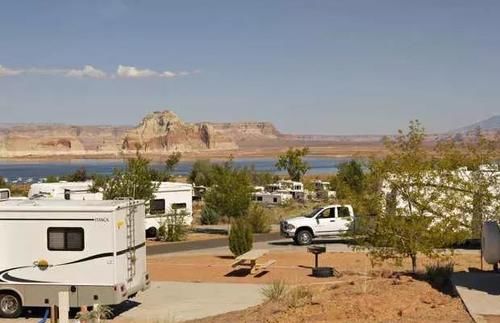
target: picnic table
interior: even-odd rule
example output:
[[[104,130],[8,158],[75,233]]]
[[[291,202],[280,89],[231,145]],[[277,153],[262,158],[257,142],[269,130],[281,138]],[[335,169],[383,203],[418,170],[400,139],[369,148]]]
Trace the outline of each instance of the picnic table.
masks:
[[[250,273],[253,274],[270,266],[276,262],[276,260],[269,260],[264,263],[257,263],[258,259],[266,255],[270,251],[263,249],[253,249],[244,254],[238,256],[232,264],[233,268],[242,266],[250,268]]]

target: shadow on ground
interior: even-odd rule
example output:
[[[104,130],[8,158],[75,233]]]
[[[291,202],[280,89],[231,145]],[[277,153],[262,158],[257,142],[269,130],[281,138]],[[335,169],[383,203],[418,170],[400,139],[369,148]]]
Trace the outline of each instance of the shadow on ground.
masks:
[[[484,292],[491,295],[500,295],[500,273],[495,272],[475,271],[473,272],[458,272],[453,274],[452,279],[453,282],[456,287],[462,287],[473,290]]]
[[[341,244],[356,245],[356,241],[352,239],[314,239],[312,245],[317,244]],[[292,239],[291,241],[273,241],[269,242],[270,245],[281,246],[295,245],[295,244]]]

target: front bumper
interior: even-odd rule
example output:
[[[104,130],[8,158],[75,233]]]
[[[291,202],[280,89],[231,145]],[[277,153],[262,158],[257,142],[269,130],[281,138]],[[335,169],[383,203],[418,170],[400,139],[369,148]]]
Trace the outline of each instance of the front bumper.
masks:
[[[295,230],[292,231],[288,230],[285,229],[286,224],[282,222],[280,225],[280,234],[282,237],[289,238],[293,238],[295,235]]]

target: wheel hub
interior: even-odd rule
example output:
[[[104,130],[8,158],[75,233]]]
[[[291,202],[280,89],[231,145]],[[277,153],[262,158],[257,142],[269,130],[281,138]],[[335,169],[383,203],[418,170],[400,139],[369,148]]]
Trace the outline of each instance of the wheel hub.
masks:
[[[14,296],[10,295],[7,295],[3,297],[1,301],[0,306],[3,312],[7,314],[12,314],[16,312],[18,308],[19,305],[17,300]]]

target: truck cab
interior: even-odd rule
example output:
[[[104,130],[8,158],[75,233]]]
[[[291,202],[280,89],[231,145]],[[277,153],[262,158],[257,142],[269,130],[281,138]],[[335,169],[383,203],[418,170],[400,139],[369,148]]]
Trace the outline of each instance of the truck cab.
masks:
[[[351,224],[354,220],[354,213],[351,205],[330,205],[316,208],[309,214],[281,221],[280,226],[280,231],[282,236],[293,239],[296,244],[301,245],[307,245],[311,243],[314,238],[321,237],[333,237],[338,236],[346,232],[351,228]]]

